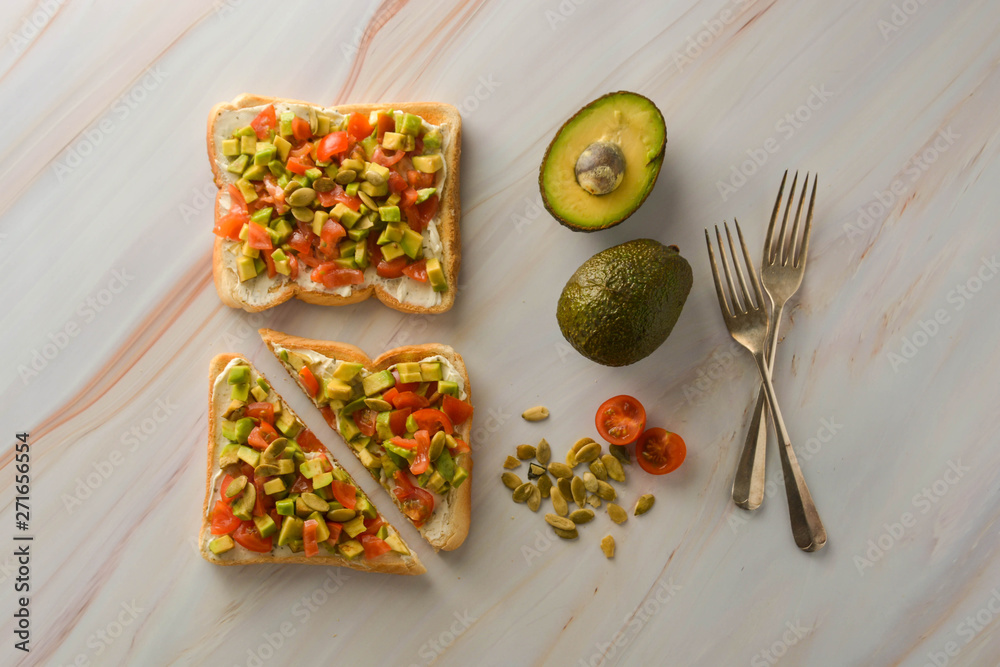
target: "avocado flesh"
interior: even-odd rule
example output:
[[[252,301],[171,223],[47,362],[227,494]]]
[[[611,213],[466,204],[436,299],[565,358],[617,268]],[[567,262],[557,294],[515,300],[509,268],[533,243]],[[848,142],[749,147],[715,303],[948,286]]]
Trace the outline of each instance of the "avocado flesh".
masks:
[[[675,246],[667,247],[652,239],[637,239],[608,249],[596,254],[579,267],[567,283],[558,302],[557,317],[561,331],[568,342],[584,356],[602,365],[613,366],[629,365],[651,354],[666,340],[679,316],[692,284],[692,269]]]
[[[628,92],[618,92],[606,95],[592,102],[579,111],[562,126],[549,146],[541,167],[539,181],[543,201],[547,209],[560,223],[577,231],[594,231],[610,227],[623,221],[639,208],[653,188],[661,168],[666,140],[666,126],[662,115],[653,102],[643,96]],[[626,166],[622,181],[611,192],[601,195],[591,194],[578,183],[575,171],[578,158],[592,144],[603,141],[616,144],[624,154]]]

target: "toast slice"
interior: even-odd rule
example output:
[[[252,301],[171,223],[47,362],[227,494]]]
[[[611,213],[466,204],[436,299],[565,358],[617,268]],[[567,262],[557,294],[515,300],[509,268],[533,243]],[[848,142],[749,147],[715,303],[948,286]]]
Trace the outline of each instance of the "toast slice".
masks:
[[[294,563],[347,567],[364,571],[414,575],[427,571],[393,526],[389,524],[343,467],[311,432],[256,369],[240,355],[221,354],[210,362],[208,466],[199,543],[201,556],[215,565]],[[315,527],[317,535],[314,545],[307,537]]]
[[[472,421],[471,388],[463,358],[449,346],[434,344],[401,347],[388,351],[372,361],[360,348],[347,344],[302,338],[267,329],[260,329],[262,339],[321,412],[331,428],[337,431],[366,468],[435,550],[455,550],[468,536],[471,512],[471,478],[473,462],[469,442]]]
[[[226,305],[256,313],[294,298],[315,304],[341,307],[374,296],[391,308],[408,313],[442,313],[454,304],[460,260],[459,168],[461,149],[461,116],[455,107],[441,103],[356,104],[325,107],[304,102],[244,94],[212,109],[208,120],[207,143],[209,160],[218,192],[215,208],[216,234],[212,258],[213,276],[219,296]],[[395,117],[400,133],[379,130],[379,117],[390,125]],[[310,190],[316,197],[291,198],[293,189]],[[252,228],[247,218],[256,214],[262,229]],[[361,141],[354,140],[370,126],[372,135]],[[284,122],[281,115],[294,114],[294,121]]]

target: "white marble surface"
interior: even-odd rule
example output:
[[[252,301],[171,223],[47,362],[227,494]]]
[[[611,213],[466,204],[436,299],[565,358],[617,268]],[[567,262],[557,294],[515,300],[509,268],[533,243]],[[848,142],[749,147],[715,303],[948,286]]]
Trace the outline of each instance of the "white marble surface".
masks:
[[[10,358],[3,378],[2,541],[14,535],[13,432],[28,429],[32,437],[32,653],[12,649],[13,546],[0,548],[0,662],[35,664],[408,664],[993,665],[1000,653],[997,469],[999,283],[993,258],[1000,249],[997,110],[1000,105],[1000,6],[986,0],[643,2],[364,3],[3,2],[0,97],[9,125],[1,137],[0,263],[4,298],[0,335]],[[429,568],[424,577],[404,578],[301,567],[214,568],[193,549],[203,492],[207,360],[223,350],[249,354],[319,434],[334,438],[253,333],[264,324],[297,334],[352,342],[373,353],[407,342],[446,341],[466,356],[476,396],[474,525],[459,551],[435,556],[408,525],[401,528]],[[209,276],[211,188],[203,126],[210,105],[245,91],[328,102],[436,99],[460,105],[464,113],[462,290],[454,311],[439,317],[408,317],[371,302],[338,310],[292,302],[256,318],[221,306]],[[792,544],[773,442],[768,469],[775,489],[755,515],[734,508],[728,493],[755,386],[753,363],[727,337],[710,284],[702,229],[736,216],[758,249],[774,193],[784,168],[818,171],[820,186],[809,271],[784,327],[775,378],[786,420],[831,539],[823,552],[805,555]],[[574,544],[549,542],[541,518],[511,503],[499,480],[500,464],[514,445],[546,436],[560,454],[577,436],[593,434],[592,413],[603,399],[624,391],[642,399],[653,423],[684,434],[690,458],[678,472],[658,480],[633,471],[625,496],[656,492],[655,511],[618,528],[602,517]],[[659,184],[638,214],[612,231],[583,236],[562,228],[537,207],[538,162],[555,129],[583,103],[617,88],[639,91],[655,100],[668,120],[669,142]],[[629,369],[598,368],[564,346],[553,315],[562,284],[579,263],[600,249],[643,235],[679,245],[695,269],[694,289],[672,338],[651,357]],[[550,421],[530,426],[515,415],[537,402],[552,408]],[[619,555],[606,562],[596,543],[608,531],[619,540]],[[732,173],[753,154],[762,163],[742,184]]]

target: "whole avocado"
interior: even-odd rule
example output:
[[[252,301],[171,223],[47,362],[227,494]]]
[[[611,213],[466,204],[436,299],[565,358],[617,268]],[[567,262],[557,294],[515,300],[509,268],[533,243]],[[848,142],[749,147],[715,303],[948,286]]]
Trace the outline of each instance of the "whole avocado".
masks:
[[[675,246],[666,246],[652,239],[637,239],[599,252],[582,264],[568,281],[558,302],[557,317],[562,334],[571,345],[585,357],[605,366],[624,366],[632,364],[650,355],[665,341],[677,321],[692,284],[692,269]]]

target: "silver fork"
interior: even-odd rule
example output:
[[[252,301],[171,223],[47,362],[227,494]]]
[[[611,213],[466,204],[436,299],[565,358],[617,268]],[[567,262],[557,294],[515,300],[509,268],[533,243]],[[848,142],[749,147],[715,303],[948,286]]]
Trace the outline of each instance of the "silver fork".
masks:
[[[797,183],[797,172],[793,179],[776,244],[774,240],[774,233],[787,176],[787,170],[783,177],[771,216],[764,247],[761,274],[762,284],[772,303],[765,357],[772,375],[780,323],[785,304],[801,285],[806,264],[816,191],[817,177],[813,177],[812,192],[801,239],[799,235],[801,214],[809,183],[809,174],[807,173],[798,202],[790,234],[786,234],[789,212],[792,207]],[[762,503],[765,489],[767,428],[765,391],[762,383],[758,391],[756,404],[734,480],[732,492],[734,501],[738,506],[750,510],[756,510]]]
[[[751,298],[733,239],[727,224],[725,227],[735,270],[740,286],[738,295],[730,270],[721,234],[716,226],[716,233],[732,306],[727,301],[716,262],[711,239],[706,228],[706,239],[714,281],[724,319],[732,337],[753,355],[763,382],[766,397],[774,422],[778,438],[793,536],[798,547],[806,551],[817,551],[827,543],[827,536],[801,471],[780,412],[764,353],[768,330],[768,318],[760,283],[738,224],[734,220],[748,273],[750,276],[755,299]]]

